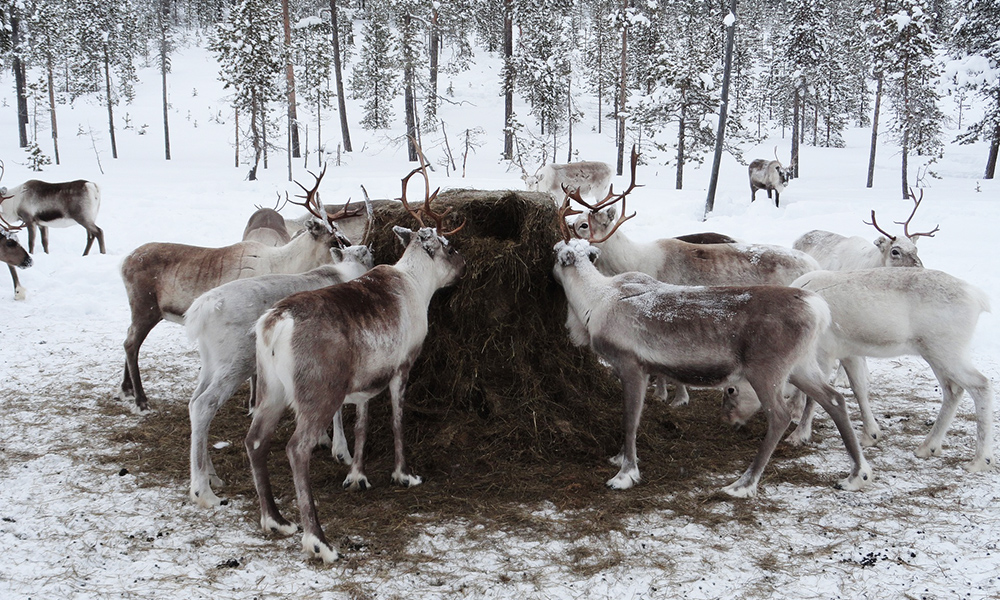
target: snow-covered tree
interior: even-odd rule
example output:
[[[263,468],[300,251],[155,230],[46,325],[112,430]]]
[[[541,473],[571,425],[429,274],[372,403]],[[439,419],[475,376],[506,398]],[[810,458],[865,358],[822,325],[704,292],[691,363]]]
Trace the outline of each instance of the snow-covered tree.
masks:
[[[256,170],[266,151],[268,126],[268,103],[281,99],[282,91],[280,80],[284,65],[280,14],[274,3],[267,0],[239,0],[232,9],[227,20],[217,26],[210,42],[210,48],[216,55],[220,65],[220,78],[225,88],[233,91],[232,103],[238,114],[250,114],[249,140],[253,153],[253,165],[250,172],[250,180],[256,179]]]
[[[984,102],[984,113],[982,119],[972,124],[957,140],[961,143],[970,143],[984,139],[990,142],[984,178],[994,179],[1000,147],[1000,4],[995,0],[968,0],[964,4],[964,11],[954,28],[951,51],[956,61],[950,65],[953,78],[964,88],[973,90]]]
[[[391,104],[397,94],[399,82],[397,61],[398,43],[390,26],[392,15],[392,5],[388,2],[367,2],[365,8],[365,22],[362,34],[363,40],[358,61],[354,67],[350,84],[353,98],[364,101],[363,109],[364,115],[360,123],[365,129],[381,129],[388,128],[394,115]]]
[[[317,151],[322,153],[323,147],[322,130],[323,112],[328,106],[335,93],[329,87],[334,74],[333,46],[330,42],[332,28],[329,22],[317,17],[309,17],[299,21],[293,26],[292,47],[292,59],[297,71],[296,76],[297,86],[309,107],[313,110],[316,121],[316,137]]]
[[[892,137],[900,144],[902,157],[901,188],[902,198],[908,196],[908,160],[911,152],[928,155],[939,154],[943,147],[941,136],[944,117],[938,105],[939,96],[935,88],[938,72],[935,61],[934,37],[931,28],[932,20],[921,0],[900,0],[898,11],[885,15],[876,26],[875,46],[885,58],[884,71],[886,94],[893,107],[893,121],[889,124]]]

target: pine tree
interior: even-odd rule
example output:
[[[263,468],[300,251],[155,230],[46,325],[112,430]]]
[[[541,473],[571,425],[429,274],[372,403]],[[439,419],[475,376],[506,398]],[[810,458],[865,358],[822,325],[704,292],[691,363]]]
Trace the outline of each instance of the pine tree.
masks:
[[[266,0],[239,0],[230,13],[228,20],[218,25],[208,46],[216,54],[220,67],[220,79],[224,84],[224,88],[233,90],[233,105],[236,112],[250,115],[249,139],[253,152],[253,165],[248,178],[256,180],[256,171],[262,158],[266,161],[267,130],[269,126],[267,104],[280,99],[282,90],[278,80],[284,68],[278,10],[273,3]]]
[[[398,87],[397,52],[398,44],[390,28],[391,8],[390,3],[368,2],[365,9],[366,20],[363,29],[363,41],[358,61],[353,70],[351,82],[352,94],[355,99],[364,100],[364,115],[360,123],[365,129],[381,129],[388,128],[394,115],[390,104],[397,94]]]
[[[829,16],[825,6],[821,0],[792,0],[787,31],[780,44],[781,52],[786,62],[789,75],[788,84],[792,95],[791,102],[793,109],[792,136],[792,152],[790,164],[794,178],[799,176],[799,144],[805,135],[803,127],[808,104],[817,102],[809,93],[822,78],[821,67],[830,50],[830,46],[828,38]]]
[[[294,27],[292,41],[292,60],[297,69],[296,79],[307,104],[314,109],[317,128],[317,152],[323,152],[322,126],[324,109],[328,107],[334,95],[329,85],[334,73],[333,45],[329,43],[332,29],[330,23],[318,18],[309,18],[301,21]]]
[[[984,100],[984,113],[982,119],[974,123],[956,140],[965,144],[981,140],[990,140],[984,179],[994,179],[1000,147],[1000,67],[1000,4],[994,0],[967,0],[964,13],[955,26],[951,49],[953,56],[963,59],[961,71],[962,85],[974,91],[976,95]]]
[[[939,98],[934,86],[938,75],[934,60],[935,52],[931,27],[932,20],[921,0],[901,0],[898,11],[887,15],[877,24],[875,42],[876,47],[885,57],[885,77],[886,93],[893,106],[892,138],[900,144],[902,160],[901,177],[901,193],[903,198],[908,197],[908,162],[910,153],[937,154],[944,148],[941,139],[943,114],[937,105]]]

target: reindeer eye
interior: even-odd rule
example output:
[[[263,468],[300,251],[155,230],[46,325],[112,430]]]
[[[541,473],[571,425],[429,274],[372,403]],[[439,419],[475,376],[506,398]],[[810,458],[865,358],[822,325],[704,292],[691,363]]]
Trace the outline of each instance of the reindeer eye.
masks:
[[[15,240],[11,239],[8,238],[5,242],[6,247],[13,247],[17,245],[17,243]]]
[[[897,258],[900,254],[900,251],[897,249],[893,248],[891,251],[891,255],[893,256],[897,256]]]
[[[726,389],[726,393],[729,395],[735,395],[737,391],[735,387],[729,387]]]

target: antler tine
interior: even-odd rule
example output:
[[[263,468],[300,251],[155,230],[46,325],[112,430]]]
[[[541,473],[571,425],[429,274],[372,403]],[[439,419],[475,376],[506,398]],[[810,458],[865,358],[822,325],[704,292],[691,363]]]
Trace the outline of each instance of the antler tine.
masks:
[[[563,203],[557,212],[557,224],[564,241],[569,242],[573,237],[573,233],[566,221],[566,217],[581,214],[583,212],[573,209],[570,203],[570,199],[574,199],[570,191],[566,191],[564,185],[564,190],[565,194]],[[578,191],[574,190],[577,196],[579,196]]]
[[[307,188],[298,181],[294,182],[307,194],[303,195],[296,195],[296,197],[305,198],[304,202],[291,201],[288,197],[286,191],[286,201],[305,207],[314,217],[322,221],[326,219],[326,214],[321,205],[316,198],[316,194],[327,169],[327,164],[324,164],[322,171],[318,176],[311,171],[307,171],[316,179],[315,184],[311,190]]]
[[[609,192],[606,198],[595,205],[597,209],[602,209],[615,203],[620,199],[624,200],[625,196],[629,194],[637,187],[643,187],[636,184],[636,174],[639,154],[635,145],[633,145],[630,161],[630,170],[631,180],[627,189],[620,194],[615,195],[613,192],[613,186],[609,186]]]
[[[438,235],[445,237],[456,233],[463,228],[467,224],[467,220],[463,220],[462,224],[456,228],[446,232],[443,229],[443,222],[445,217],[452,212],[453,207],[448,207],[444,212],[438,213],[431,208],[431,204],[437,197],[441,188],[437,188],[432,194],[430,190],[429,177],[427,173],[427,165],[429,164],[420,146],[414,140],[414,146],[418,155],[421,165],[418,170],[422,172],[425,182],[425,198],[423,206],[419,210],[434,220],[435,222]],[[424,226],[422,220],[420,226]]]
[[[410,178],[417,173],[422,171],[422,167],[418,167],[413,170],[402,179],[402,194],[400,199],[402,202],[405,208],[418,222],[421,227],[424,227],[425,225],[420,215],[420,209],[415,210],[411,208],[406,199],[407,186]]]
[[[622,211],[621,215],[612,228],[606,235],[598,239],[592,237],[588,238],[588,241],[593,244],[604,242],[611,237],[624,222],[635,217],[637,213],[633,212],[630,216],[625,217],[625,208],[626,204],[625,193],[620,196],[622,203],[621,209]],[[591,232],[593,229],[591,226]]]
[[[897,237],[890,234],[877,225],[877,222],[875,218],[875,211],[873,208],[871,211],[871,223],[864,221],[862,221],[866,224],[871,225],[878,231],[888,238],[890,241],[894,241]]]
[[[373,230],[374,222],[373,207],[367,191],[363,185],[360,185],[364,197],[365,207],[367,214],[367,221],[361,242],[361,245],[369,245],[371,234]]]
[[[918,233],[910,234],[908,231],[908,226],[914,216],[922,201],[924,192],[921,188],[919,200],[915,195],[911,186],[909,189],[909,196],[914,202],[914,207],[908,219],[904,222],[895,222],[898,224],[902,224],[904,227],[904,234],[908,239],[911,238],[921,236],[933,237],[933,234],[939,231],[939,226],[935,226],[935,228],[929,232],[925,233]]]

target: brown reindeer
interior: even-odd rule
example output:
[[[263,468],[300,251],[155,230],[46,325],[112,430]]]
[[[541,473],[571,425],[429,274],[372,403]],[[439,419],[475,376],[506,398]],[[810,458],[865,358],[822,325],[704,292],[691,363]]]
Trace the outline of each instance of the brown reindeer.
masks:
[[[765,466],[791,419],[791,408],[780,392],[788,377],[832,415],[854,464],[850,476],[838,484],[843,489],[860,489],[872,474],[852,429],[843,397],[826,383],[816,360],[815,348],[820,334],[830,323],[830,310],[821,298],[810,292],[781,286],[693,287],[665,284],[643,273],[631,272],[609,277],[600,272],[594,263],[602,259],[600,249],[587,240],[571,240],[564,222],[569,200],[567,196],[560,219],[564,240],[556,245],[555,279],[562,285],[568,300],[567,326],[573,343],[590,347],[609,364],[622,381],[624,393],[624,442],[620,453],[610,461],[621,468],[606,484],[613,489],[628,489],[640,480],[636,447],[636,436],[650,374],[664,375],[681,384],[712,387],[748,380],[765,407],[769,428],[752,464],[737,481],[722,490],[735,497],[754,496]],[[623,214],[608,236],[626,219]]]
[[[21,286],[15,268],[29,268],[32,264],[32,259],[30,255],[19,243],[15,234],[22,226],[13,226],[0,215],[0,261],[7,263],[13,282],[15,300],[23,300],[27,297],[25,291]],[[0,206],[6,198],[0,195]]]
[[[313,501],[309,471],[310,455],[329,423],[344,402],[357,405],[354,458],[343,487],[362,490],[370,486],[363,470],[367,420],[367,401],[388,387],[391,400],[395,455],[394,483],[408,487],[421,484],[421,478],[408,472],[403,449],[402,416],[405,389],[410,369],[420,352],[428,329],[427,307],[436,290],[454,283],[466,273],[465,260],[445,238],[462,228],[444,232],[441,224],[446,213],[433,213],[430,202],[438,193],[426,194],[423,207],[414,211],[406,206],[422,226],[415,232],[397,225],[393,230],[406,248],[395,265],[380,265],[353,281],[287,297],[262,316],[256,327],[259,402],[245,442],[261,507],[261,525],[265,531],[287,535],[295,534],[296,526],[282,517],[275,503],[267,467],[272,435],[286,408],[294,409],[296,426],[286,448],[293,476],[303,534],[302,547],[308,556],[332,563],[339,553],[327,543]],[[409,177],[421,169],[427,182],[425,164],[403,179],[403,203]],[[435,219],[436,227],[424,226],[421,214]]]
[[[149,243],[139,247],[123,260],[121,271],[131,310],[131,322],[124,345],[126,358],[123,380],[119,397],[134,396],[136,406],[141,412],[149,409],[148,399],[143,391],[138,364],[139,349],[149,332],[163,319],[183,324],[184,313],[195,299],[205,292],[229,281],[271,273],[301,273],[332,261],[331,248],[341,248],[345,245],[336,228],[334,216],[311,222],[306,230],[284,246],[272,247],[250,240],[220,248],[209,248],[169,243]],[[314,207],[314,197],[326,169],[316,179],[314,187],[310,190],[299,184],[306,193],[301,204],[314,211],[318,218],[325,215]]]

